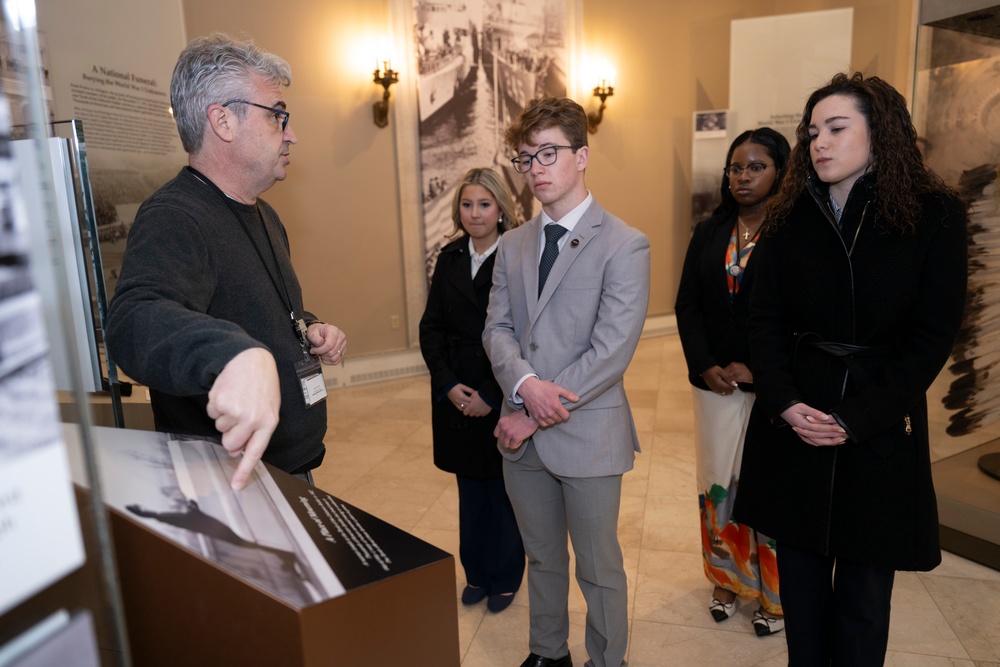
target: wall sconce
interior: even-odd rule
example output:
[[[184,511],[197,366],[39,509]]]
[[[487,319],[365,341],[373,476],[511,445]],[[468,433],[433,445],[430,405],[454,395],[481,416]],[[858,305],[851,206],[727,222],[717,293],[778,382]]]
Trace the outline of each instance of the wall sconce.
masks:
[[[392,69],[391,60],[387,59],[380,62],[376,58],[376,66],[373,77],[374,83],[381,85],[384,90],[382,99],[373,103],[373,108],[374,122],[377,127],[383,128],[388,125],[389,99],[390,97],[390,86],[398,82],[398,73]]]
[[[596,133],[599,125],[603,118],[603,114],[606,107],[606,99],[614,95],[614,84],[615,70],[605,59],[601,64],[598,85],[594,87],[592,94],[600,99],[600,105],[596,113],[594,112],[588,113],[588,129],[591,134]]]

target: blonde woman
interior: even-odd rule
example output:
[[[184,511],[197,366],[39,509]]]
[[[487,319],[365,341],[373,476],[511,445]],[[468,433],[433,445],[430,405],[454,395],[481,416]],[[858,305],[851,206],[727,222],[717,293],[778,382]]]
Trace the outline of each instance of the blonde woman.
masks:
[[[503,397],[481,343],[492,280],[493,267],[500,234],[518,225],[513,198],[499,176],[489,168],[470,169],[461,181],[453,200],[454,240],[443,247],[436,264],[425,312],[420,323],[421,350],[431,374],[434,463],[441,469],[456,474],[459,493],[460,557],[468,582],[462,594],[462,603],[472,605],[486,598],[489,611],[498,612],[509,607],[521,582],[525,565],[524,550],[502,476],[502,461],[494,434]]]

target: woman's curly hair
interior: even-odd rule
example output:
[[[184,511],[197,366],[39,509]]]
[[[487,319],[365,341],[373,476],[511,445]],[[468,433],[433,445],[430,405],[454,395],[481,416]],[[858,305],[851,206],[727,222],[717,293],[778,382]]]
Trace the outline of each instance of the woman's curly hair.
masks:
[[[917,144],[917,134],[910,117],[905,99],[890,85],[879,77],[865,77],[859,72],[850,75],[839,73],[826,85],[812,93],[805,106],[802,118],[796,130],[797,142],[793,150],[787,174],[778,193],[768,201],[766,213],[768,226],[776,225],[787,216],[815,173],[811,159],[809,127],[815,106],[822,100],[832,95],[845,95],[853,98],[857,109],[865,118],[870,138],[870,170],[876,174],[876,216],[881,228],[905,233],[913,230],[922,210],[917,195],[928,193],[939,193],[957,197],[958,193],[925,166]]]

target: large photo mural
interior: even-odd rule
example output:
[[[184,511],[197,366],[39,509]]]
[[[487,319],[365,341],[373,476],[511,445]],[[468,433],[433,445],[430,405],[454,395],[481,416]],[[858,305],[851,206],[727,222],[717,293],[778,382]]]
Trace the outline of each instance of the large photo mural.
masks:
[[[521,177],[513,169],[503,141],[503,130],[528,100],[542,95],[567,96],[568,28],[566,0],[414,0],[414,36],[418,69],[420,179],[427,277],[431,275],[436,256],[452,232],[451,209],[455,186],[470,168],[491,167],[500,172],[516,197],[519,213],[526,219],[534,215],[533,200]]]

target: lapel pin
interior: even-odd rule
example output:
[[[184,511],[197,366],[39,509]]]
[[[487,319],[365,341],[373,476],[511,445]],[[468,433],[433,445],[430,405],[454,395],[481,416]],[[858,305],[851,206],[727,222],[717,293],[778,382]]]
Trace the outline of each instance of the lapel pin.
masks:
[[[579,239],[572,239],[570,243],[570,244],[572,248],[578,247],[580,243]]]

